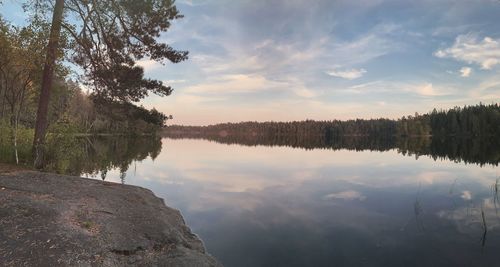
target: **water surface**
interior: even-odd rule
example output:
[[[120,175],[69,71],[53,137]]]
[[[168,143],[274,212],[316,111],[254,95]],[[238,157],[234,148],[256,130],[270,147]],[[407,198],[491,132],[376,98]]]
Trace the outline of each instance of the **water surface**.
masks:
[[[151,189],[169,205],[180,210],[191,228],[203,239],[209,252],[227,266],[469,266],[493,266],[499,264],[496,255],[500,248],[499,223],[494,185],[499,173],[498,168],[490,165],[481,166],[422,157],[403,156],[394,149],[383,152],[317,149],[309,150],[285,147],[227,145],[203,140],[163,139],[161,153],[153,160],[149,157],[132,164],[125,174],[125,182]],[[120,182],[124,175],[118,169],[107,172],[106,180]]]

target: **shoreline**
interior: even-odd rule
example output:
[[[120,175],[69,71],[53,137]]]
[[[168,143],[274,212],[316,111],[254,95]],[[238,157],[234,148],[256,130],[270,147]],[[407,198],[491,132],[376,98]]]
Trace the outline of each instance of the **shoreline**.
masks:
[[[152,191],[141,187],[120,184],[78,177],[53,174],[28,170],[5,164],[0,164],[0,256],[3,266],[169,266],[222,266],[214,258],[207,253],[202,242],[188,227],[179,211],[167,206],[162,199],[155,196]]]

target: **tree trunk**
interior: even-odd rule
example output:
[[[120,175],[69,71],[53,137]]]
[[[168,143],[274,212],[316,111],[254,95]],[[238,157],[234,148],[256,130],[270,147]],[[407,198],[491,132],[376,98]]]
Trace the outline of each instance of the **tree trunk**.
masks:
[[[48,109],[50,97],[50,93],[52,85],[59,41],[64,7],[64,0],[56,0],[53,15],[49,43],[48,41],[46,60],[43,72],[42,83],[36,120],[35,133],[33,147],[35,163],[35,168],[43,168],[44,145],[46,132],[48,121],[47,119],[48,115]]]

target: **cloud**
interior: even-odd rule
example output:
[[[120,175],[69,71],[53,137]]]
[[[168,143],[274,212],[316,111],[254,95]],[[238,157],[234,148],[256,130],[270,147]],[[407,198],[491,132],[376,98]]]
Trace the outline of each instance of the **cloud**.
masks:
[[[345,79],[352,80],[362,77],[367,71],[364,69],[353,69],[340,70],[336,69],[329,71],[326,72],[328,75]]]
[[[343,92],[354,94],[377,94],[378,96],[399,95],[404,94],[408,96],[413,96],[416,94],[423,97],[440,96],[452,95],[454,92],[454,87],[451,85],[434,85],[433,83],[418,81],[411,81],[405,82],[401,81],[379,80],[369,82],[355,85],[342,89]],[[385,102],[387,100],[383,99],[381,100]]]
[[[472,69],[469,67],[463,67],[460,69],[461,77],[469,77],[472,72]]]
[[[177,79],[173,79],[171,80],[167,80],[163,81],[164,83],[168,85],[169,84],[173,84],[184,83],[187,81],[182,79],[176,80]]]
[[[445,107],[489,101],[500,94],[496,81],[486,82],[489,76],[497,75],[494,71],[477,73],[482,66],[493,67],[498,56],[486,54],[499,49],[490,49],[500,38],[495,32],[489,15],[476,20],[460,12],[475,13],[468,5],[449,0],[444,3],[426,0],[406,9],[410,18],[391,17],[387,19],[387,12],[393,12],[393,0],[386,6],[386,0],[334,1],[275,0],[271,6],[267,1],[178,0],[179,7],[185,18],[175,21],[167,33],[160,38],[176,48],[190,51],[190,59],[182,64],[160,66],[154,62],[141,62],[146,69],[153,70],[150,76],[175,87],[175,94],[165,99],[155,98],[153,104],[176,116],[176,123],[206,124],[226,121],[263,120],[329,119],[333,117],[345,119],[360,117],[368,118],[382,116],[395,118],[413,111],[426,112],[435,107]],[[453,10],[453,16],[442,17],[442,11],[450,9],[448,2],[460,7]],[[433,63],[441,60],[434,56],[450,59],[445,65]],[[458,75],[474,77],[481,74],[481,80],[462,78]],[[468,32],[477,32],[482,35],[460,35]],[[482,7],[490,14],[496,14],[495,10]],[[372,8],[381,9],[374,17]],[[428,25],[429,19],[436,22]],[[427,13],[433,7],[435,12]]]
[[[265,77],[260,75],[238,74],[228,74],[204,83],[202,83],[188,87],[184,89],[185,92],[201,94],[199,93],[215,93],[219,94],[223,93],[227,94],[234,93],[247,93],[263,91],[267,91],[275,89],[279,90],[285,88],[288,84],[283,82],[270,80]]]
[[[495,65],[500,64],[500,39],[494,39],[490,37],[486,37],[481,40],[471,34],[460,35],[456,38],[455,42],[451,47],[436,51],[434,55],[440,58],[452,58],[456,60],[466,62],[470,64],[474,63],[480,65],[482,69],[492,69]]]
[[[182,0],[184,1],[179,1],[180,4],[184,4],[192,7],[195,6],[203,5],[206,4],[207,1],[201,0]]]
[[[200,96],[187,94],[181,94],[176,97],[176,101],[178,104],[189,105],[193,104],[194,105],[198,105],[202,103],[213,101],[221,101],[225,99],[221,98],[216,98],[204,96]]]
[[[433,85],[434,84],[428,83],[421,85],[415,87],[415,91],[419,94],[425,96],[435,96],[442,95],[442,94],[436,91]]]
[[[141,67],[146,71],[150,71],[158,69],[163,67],[163,65],[162,64],[157,62],[158,61],[150,60],[140,60],[136,62],[136,66],[137,65]]]
[[[323,198],[326,199],[333,199],[352,200],[358,200],[362,201],[366,199],[366,196],[365,196],[361,193],[357,191],[351,190],[347,190],[349,191],[344,191],[336,193],[332,193],[324,196]]]
[[[343,42],[337,42],[329,53],[331,58],[343,65],[356,64],[361,64],[382,56],[395,52],[401,49],[401,43],[396,40],[389,37],[386,28],[382,26],[376,26],[369,33],[351,41]]]
[[[313,98],[317,96],[318,94],[315,92],[309,89],[305,88],[300,88],[295,90],[294,89],[295,94],[300,97],[309,98]]]

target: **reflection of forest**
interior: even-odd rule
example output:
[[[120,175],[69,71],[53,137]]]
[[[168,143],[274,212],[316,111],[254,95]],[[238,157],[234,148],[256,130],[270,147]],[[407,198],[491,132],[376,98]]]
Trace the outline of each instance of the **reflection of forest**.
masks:
[[[125,179],[125,173],[131,164],[137,161],[141,161],[149,157],[155,159],[160,153],[162,148],[161,137],[137,137],[133,138],[127,137],[92,137],[70,138],[61,138],[57,140],[53,140],[56,144],[51,146],[49,155],[45,162],[47,162],[45,170],[60,173],[80,176],[86,174],[93,176],[99,175],[104,180],[108,171],[114,169],[119,169],[121,178]]]
[[[165,132],[164,136],[174,139],[188,138],[199,139],[203,139],[225,144],[236,144],[250,146],[255,146],[259,145],[268,146],[286,146],[295,148],[314,149],[330,149],[335,150],[344,149],[360,151],[364,150],[377,151],[384,151],[395,149],[400,153],[404,155],[421,156],[425,155],[437,159],[447,159],[459,162],[473,163],[482,165],[486,164],[497,165],[500,161],[500,141],[496,138],[457,138],[405,137],[383,136],[319,136],[307,135],[303,136],[293,135],[284,135],[266,134],[262,135],[250,134],[202,134],[198,132],[191,133],[187,132],[177,132],[173,133]]]

